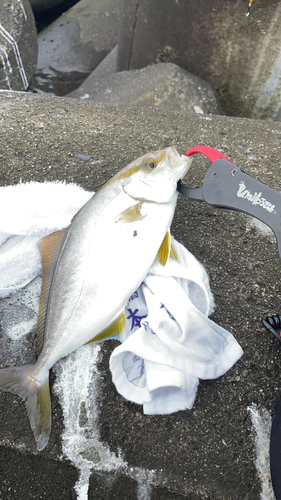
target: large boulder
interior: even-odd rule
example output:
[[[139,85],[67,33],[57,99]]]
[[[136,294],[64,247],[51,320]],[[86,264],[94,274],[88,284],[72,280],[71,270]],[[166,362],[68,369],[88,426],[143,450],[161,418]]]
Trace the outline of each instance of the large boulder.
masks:
[[[281,105],[281,62],[280,55],[281,33],[280,27],[281,19],[281,5],[279,0],[253,2],[250,15],[246,17],[248,1],[236,1],[214,0],[205,3],[194,0],[186,2],[163,0],[124,0],[118,47],[117,70],[139,69],[158,61],[172,62],[209,82],[218,94],[224,110],[228,115],[261,118],[275,118]]]
[[[8,0],[0,3],[0,89],[15,90],[25,90],[27,89],[35,71],[37,59],[37,34],[34,17],[28,0]]]
[[[139,70],[134,70],[115,73],[112,72],[105,76],[101,69],[105,66],[103,61],[99,72],[99,67],[85,80],[81,86],[69,95],[69,97],[79,97],[83,99],[87,98],[98,103],[104,103],[127,106],[150,106],[177,111],[190,112],[195,112],[203,114],[222,114],[222,109],[211,85],[199,78],[171,63],[156,64]],[[107,64],[108,73],[112,65]],[[114,53],[111,60],[115,61]]]
[[[120,12],[122,0],[81,0],[38,35],[38,61],[33,89],[46,89],[46,76],[49,83],[49,90],[59,95],[64,95],[70,91],[69,86],[76,87],[90,74],[114,47],[117,43],[119,30]],[[59,87],[54,91],[53,86]]]
[[[116,45],[112,50],[102,61],[96,68],[83,82],[78,88],[66,95],[68,96],[66,97],[85,98],[95,99],[96,92],[95,91],[96,86],[99,86],[101,81],[115,74],[116,74],[117,50],[118,46]]]
[[[3,498],[20,498],[24,500],[46,498],[74,499],[78,497],[101,500],[146,498],[174,500],[186,497],[194,500],[215,498],[219,500],[256,500],[261,497],[273,500],[268,464],[270,419],[280,395],[280,345],[261,325],[260,320],[269,314],[280,313],[280,260],[275,243],[251,226],[243,214],[220,210],[203,203],[179,197],[171,232],[207,267],[217,308],[212,318],[216,323],[231,331],[244,350],[244,354],[231,370],[217,380],[201,381],[193,409],[164,416],[144,416],[141,407],[124,399],[116,392],[109,369],[109,356],[119,342],[109,340],[97,347],[93,344],[84,347],[57,363],[51,373],[52,411],[53,422],[50,443],[41,453],[37,452],[24,403],[15,396],[0,391],[0,487]],[[181,154],[196,144],[207,144],[219,150],[248,173],[276,189],[280,189],[281,124],[263,121],[167,111],[160,108],[103,106],[89,101],[31,94],[2,92],[0,96],[0,121],[6,125],[1,128],[0,161],[0,178],[1,186],[34,180],[74,182],[91,191],[98,189],[119,169],[146,152],[174,144]],[[10,327],[15,328],[16,318],[34,321],[36,287],[23,291],[12,302],[11,297],[1,300],[1,313],[6,309],[0,332],[0,367],[33,361],[36,356],[36,339],[34,326],[27,335],[20,338],[10,338]],[[197,156],[188,174],[189,184],[194,187],[199,186],[210,163]]]

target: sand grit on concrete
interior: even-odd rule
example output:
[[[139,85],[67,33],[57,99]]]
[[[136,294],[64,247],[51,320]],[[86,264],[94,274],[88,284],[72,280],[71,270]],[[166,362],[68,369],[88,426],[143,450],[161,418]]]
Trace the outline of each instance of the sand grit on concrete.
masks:
[[[248,409],[252,403],[272,414],[277,400],[280,396],[280,351],[278,343],[266,333],[259,321],[267,315],[280,312],[280,261],[276,245],[247,226],[245,215],[221,210],[180,197],[171,232],[207,267],[217,307],[212,319],[232,332],[244,350],[244,355],[226,375],[216,380],[201,382],[193,409],[168,416],[145,416],[139,406],[123,399],[114,388],[108,367],[109,356],[117,342],[109,341],[103,344],[99,358],[99,390],[97,395],[100,439],[114,453],[121,454],[128,467],[118,471],[98,473],[94,468],[90,478],[88,498],[110,499],[139,498],[175,498],[231,500],[258,500],[263,487],[255,466],[254,432]],[[76,183],[90,190],[96,190],[114,173],[133,159],[151,150],[175,144],[181,154],[194,145],[206,144],[218,149],[248,173],[280,191],[281,145],[281,124],[217,116],[191,115],[152,109],[137,109],[100,106],[72,99],[47,97],[21,93],[0,92],[0,184],[5,185],[26,181],[62,180]],[[3,498],[17,498],[17,491],[22,487],[20,498],[76,498],[74,488],[79,472],[62,453],[61,434],[64,425],[61,406],[56,395],[52,393],[53,428],[49,445],[42,453],[37,452],[23,403],[17,397],[0,392],[0,446],[1,456],[0,479]],[[191,168],[188,179],[192,187],[199,186],[210,163],[198,157]],[[138,468],[153,472],[145,493],[128,472]],[[0,366],[9,366],[9,349],[3,350],[5,339],[0,331]],[[35,356],[35,332],[31,332],[30,340],[34,345],[34,353],[28,352],[28,357]]]

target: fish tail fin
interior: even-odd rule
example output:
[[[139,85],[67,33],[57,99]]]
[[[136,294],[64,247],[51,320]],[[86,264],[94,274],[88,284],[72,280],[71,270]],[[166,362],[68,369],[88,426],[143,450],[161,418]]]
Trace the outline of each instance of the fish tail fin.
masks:
[[[31,426],[37,445],[37,449],[40,451],[47,445],[51,430],[51,404],[49,386],[49,377],[41,384],[34,376],[34,365],[25,365],[23,366],[8,368],[0,370],[0,389],[4,391],[16,394],[22,398],[25,402]]]

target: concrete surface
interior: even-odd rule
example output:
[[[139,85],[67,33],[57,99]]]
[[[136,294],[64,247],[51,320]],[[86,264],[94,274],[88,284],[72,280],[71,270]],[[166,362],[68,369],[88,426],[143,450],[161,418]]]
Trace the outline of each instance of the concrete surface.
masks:
[[[96,81],[100,80],[109,76],[116,73],[116,67],[117,51],[118,45],[116,45],[112,50],[101,62],[95,69],[91,74],[85,81],[87,84],[90,80],[92,84],[95,80]],[[83,86],[83,85],[79,87],[79,91]]]
[[[37,453],[23,402],[13,395],[0,392],[0,490],[2,499],[36,499],[40,498],[81,499],[161,499],[274,500],[268,468],[268,434],[275,405],[280,396],[280,348],[276,340],[265,331],[259,321],[269,314],[280,313],[281,267],[276,244],[248,223],[248,219],[242,214],[217,209],[180,197],[171,232],[207,267],[216,303],[215,321],[232,332],[244,350],[241,360],[221,379],[201,382],[193,409],[167,416],[144,416],[139,406],[123,399],[115,390],[108,367],[109,356],[118,341],[108,341],[99,346],[85,346],[57,364],[51,374],[53,424],[50,443],[43,452]],[[153,108],[122,108],[98,105],[80,100],[19,93],[0,92],[0,184],[5,185],[32,180],[63,180],[77,183],[91,190],[97,190],[116,170],[147,151],[175,144],[181,154],[194,145],[206,144],[216,148],[251,175],[280,191],[281,147],[281,124],[263,121],[165,111]],[[20,340],[9,339],[0,329],[0,366],[29,362],[36,357],[35,330]],[[192,187],[199,186],[210,163],[198,156],[192,166],[186,182]],[[75,360],[80,362],[82,376],[89,369],[92,376],[90,384],[77,395],[72,367]],[[76,411],[77,426],[75,446],[81,441],[79,450],[69,452],[72,436],[70,413]],[[80,160],[79,155],[92,156],[90,161]],[[28,303],[23,301],[25,314]]]
[[[211,114],[223,114],[221,106],[211,85],[201,79],[171,63],[157,64],[138,70],[133,70],[109,74],[108,76],[101,78],[94,73],[87,78],[80,87],[70,94],[69,97],[74,97],[87,98],[98,103],[114,104],[126,106],[151,106],[175,111],[192,112]],[[112,61],[114,53],[111,58]]]
[[[98,85],[100,81],[115,74],[116,72],[116,68],[117,50],[118,46],[116,45],[112,50],[101,62],[95,69],[84,81],[79,87],[72,92],[66,95],[69,97],[85,98],[87,93],[90,98],[91,89]],[[90,89],[90,94],[88,93]]]
[[[15,90],[21,91],[27,89],[35,71],[37,60],[37,54],[38,50],[37,43],[37,33],[33,13],[28,0],[2,0],[0,4],[0,89]]]
[[[38,59],[35,77],[32,87],[47,91],[43,85],[45,79],[58,88],[53,92],[57,95],[63,95],[69,92],[68,86],[76,82],[77,87],[99,64],[115,46],[118,39],[120,19],[121,0],[81,0],[41,32],[38,37]]]
[[[281,57],[280,52],[281,32],[280,28],[281,16],[281,3],[277,0],[261,0],[253,2],[250,15],[246,17],[248,1],[213,0],[209,2],[157,0],[124,0],[118,45],[117,70],[139,69],[156,62],[172,62],[209,82],[216,91],[226,114],[233,116],[243,116],[275,120],[281,107],[280,93],[281,89]]]

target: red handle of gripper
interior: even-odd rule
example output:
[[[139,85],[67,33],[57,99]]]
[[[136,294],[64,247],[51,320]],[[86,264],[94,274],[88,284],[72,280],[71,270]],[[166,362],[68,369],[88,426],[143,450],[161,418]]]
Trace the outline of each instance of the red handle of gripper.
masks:
[[[196,153],[200,153],[207,157],[211,162],[213,162],[218,159],[224,159],[228,161],[231,161],[223,155],[218,151],[208,146],[200,145],[192,148],[188,150],[185,154],[186,156],[190,156]]]

